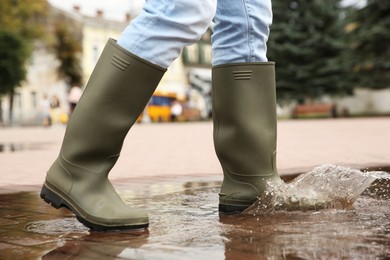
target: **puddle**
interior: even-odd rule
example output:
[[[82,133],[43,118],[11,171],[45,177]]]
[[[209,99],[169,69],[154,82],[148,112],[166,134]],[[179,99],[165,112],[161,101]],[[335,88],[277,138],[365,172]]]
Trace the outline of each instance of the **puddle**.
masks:
[[[52,144],[48,142],[36,142],[34,143],[0,143],[0,153],[10,153],[22,151],[27,150],[43,150]]]
[[[88,235],[89,229],[84,226],[80,222],[76,221],[74,217],[68,218],[63,218],[48,220],[36,221],[30,224],[26,227],[26,231],[30,232],[34,232],[42,234],[55,235],[61,235],[74,233],[78,233],[82,234],[84,233]]]
[[[0,254],[6,258],[15,258],[19,249],[27,249],[24,258],[61,259],[235,259],[388,259],[390,255],[390,181],[385,174],[383,178],[378,178],[357,198],[352,206],[345,209],[338,208],[304,211],[275,210],[262,214],[218,215],[218,200],[219,182],[180,182],[180,178],[176,179],[168,191],[156,192],[154,187],[155,183],[146,183],[137,193],[131,192],[131,181],[127,186],[122,183],[120,193],[126,202],[148,210],[150,218],[150,230],[123,232],[91,232],[78,223],[76,219],[65,210],[52,209],[38,198],[38,193],[29,193],[9,194],[7,200],[0,199]],[[4,212],[15,212],[16,218]]]

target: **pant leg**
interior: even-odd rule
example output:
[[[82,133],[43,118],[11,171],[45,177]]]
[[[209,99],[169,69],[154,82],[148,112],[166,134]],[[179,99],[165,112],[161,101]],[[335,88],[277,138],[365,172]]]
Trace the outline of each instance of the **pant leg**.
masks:
[[[216,0],[197,0],[193,1],[187,0],[146,0],[143,10],[138,17],[134,18],[118,40],[118,44],[138,56],[153,63],[166,68],[179,56],[184,46],[189,45],[195,42],[204,34],[211,22],[215,14],[216,8]]]
[[[215,25],[213,29],[212,41],[213,53],[213,65],[217,65],[229,63],[244,62],[262,62],[267,61],[266,53],[267,51],[266,43],[269,35],[269,28],[272,22],[272,11],[271,0],[218,0],[216,14],[214,19]]]

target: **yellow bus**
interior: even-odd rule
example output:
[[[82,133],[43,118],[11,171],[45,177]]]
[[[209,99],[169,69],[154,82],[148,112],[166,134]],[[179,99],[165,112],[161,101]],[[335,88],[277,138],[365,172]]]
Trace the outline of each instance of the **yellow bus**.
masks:
[[[138,121],[142,121],[142,116],[145,116],[145,112],[152,122],[169,122],[171,119],[171,106],[173,101],[177,99],[177,98],[176,94],[172,93],[167,93],[155,92],[149,101],[147,107],[146,107],[143,115],[142,114],[138,120]]]

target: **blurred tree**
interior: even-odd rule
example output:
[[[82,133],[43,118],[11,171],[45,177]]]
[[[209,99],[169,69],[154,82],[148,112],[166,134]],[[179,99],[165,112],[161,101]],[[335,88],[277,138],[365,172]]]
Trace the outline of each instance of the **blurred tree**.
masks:
[[[348,53],[348,59],[350,62],[356,84],[360,86],[377,89],[390,87],[390,1],[386,0],[367,0],[367,5],[351,14],[349,23],[346,28],[348,33],[350,45],[350,49]]]
[[[0,95],[9,94],[10,100],[10,106],[9,115],[10,123],[12,123],[13,100],[15,88],[20,85],[26,74],[25,68],[26,62],[32,51],[32,41],[45,35],[45,20],[48,10],[48,5],[46,0],[28,1],[30,0],[0,0],[0,26],[1,30],[0,49]],[[0,112],[0,120],[2,120],[2,110]]]
[[[48,4],[46,0],[38,0],[34,1],[26,0],[0,0],[0,28],[7,28],[7,30],[12,31],[18,34],[27,39],[32,39],[41,38],[45,33],[45,18],[48,13]]]
[[[15,33],[10,31],[0,30],[0,96],[4,94],[10,94],[10,98],[13,97],[14,89],[21,84],[21,83],[25,78],[26,74],[25,63],[28,56],[28,53],[25,42],[22,37]],[[3,121],[2,117],[1,104],[1,98],[0,100],[0,125]],[[10,121],[12,121],[12,111],[10,111]],[[11,98],[10,100],[12,108],[13,99]]]
[[[82,50],[81,41],[79,41],[77,35],[71,28],[70,24],[59,21],[57,21],[54,26],[54,30],[55,40],[53,46],[56,56],[60,61],[60,65],[58,69],[59,75],[65,79],[69,86],[78,85],[82,84],[82,74],[80,56]]]
[[[309,1],[305,0],[274,0],[273,5],[274,19],[268,44],[268,53],[269,59],[276,61],[276,72],[278,99],[295,99],[304,100],[319,97],[325,94],[334,95],[340,95],[352,93],[352,85],[347,76],[347,71],[342,60],[341,54],[345,49],[344,34],[344,21],[340,18],[343,10],[340,6],[340,0],[332,0],[328,1],[316,0]]]
[[[0,27],[16,32],[28,40],[41,39],[45,39],[47,44],[54,49],[55,55],[60,61],[59,74],[70,84],[78,84],[81,80],[80,60],[78,57],[81,51],[81,43],[72,31],[73,26],[70,21],[64,20],[64,17],[60,15],[48,18],[50,10],[47,0],[37,0],[33,1],[27,0],[0,0]],[[55,35],[49,35],[48,31],[54,34]]]

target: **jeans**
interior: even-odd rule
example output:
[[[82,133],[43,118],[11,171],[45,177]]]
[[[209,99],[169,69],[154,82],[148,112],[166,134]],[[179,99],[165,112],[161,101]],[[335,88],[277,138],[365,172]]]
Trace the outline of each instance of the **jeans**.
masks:
[[[117,43],[137,56],[163,67],[167,68],[180,54],[183,48],[196,42],[205,32],[213,20],[214,22],[212,41],[212,62],[213,66],[222,64],[240,62],[260,62],[267,61],[266,53],[267,49],[266,44],[272,19],[271,0],[146,0],[143,10],[129,25],[123,32]]]

